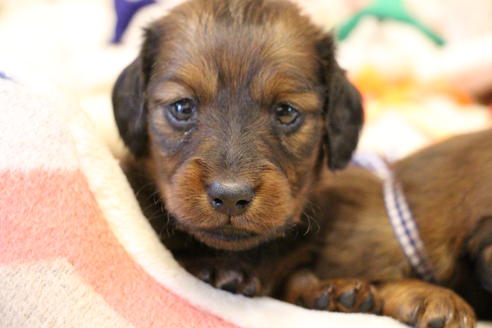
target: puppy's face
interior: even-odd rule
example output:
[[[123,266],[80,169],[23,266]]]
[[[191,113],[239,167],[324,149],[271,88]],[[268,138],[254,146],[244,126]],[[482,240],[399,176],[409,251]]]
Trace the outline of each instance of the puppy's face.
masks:
[[[309,191],[319,171],[326,147],[332,169],[344,166],[355,146],[361,121],[361,111],[357,93],[346,81],[334,62],[331,41],[298,12],[297,8],[288,2],[271,0],[192,0],[176,9],[149,29],[141,56],[123,72],[116,84],[113,97],[116,117],[121,134],[135,156],[140,158],[157,185],[167,209],[176,221],[176,226],[212,247],[235,250],[246,249],[283,234],[299,221]]]

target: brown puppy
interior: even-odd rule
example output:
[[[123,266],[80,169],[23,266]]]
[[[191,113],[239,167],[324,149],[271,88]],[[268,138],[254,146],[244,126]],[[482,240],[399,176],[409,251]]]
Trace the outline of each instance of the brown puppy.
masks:
[[[293,258],[284,262],[285,269],[296,266],[311,256],[298,256],[288,236],[303,233],[303,218],[309,194],[318,180],[327,160],[331,169],[342,168],[347,164],[356,145],[362,121],[362,112],[358,93],[348,82],[335,62],[332,38],[310,23],[291,2],[270,0],[194,0],[181,5],[148,29],[140,56],[119,77],[113,92],[114,111],[120,133],[133,155],[125,164],[135,190],[155,229],[160,233],[164,243],[173,250],[179,260],[196,268],[197,259],[211,258],[214,262],[206,265],[216,267],[221,258],[237,259],[241,266],[261,267],[263,262],[274,263],[273,258]],[[280,278],[264,280],[261,288],[250,293],[270,294]],[[279,275],[289,272],[278,265]]]
[[[362,114],[357,91],[347,82],[334,59],[332,40],[298,13],[298,9],[285,0],[193,0],[178,7],[148,29],[141,54],[119,77],[113,93],[114,110],[120,133],[133,155],[123,165],[147,216],[165,244],[188,270],[217,287],[247,295],[272,295],[313,308],[343,311],[380,312],[422,326],[470,327],[474,324],[473,312],[463,300],[449,290],[412,280],[401,280],[415,276],[394,237],[384,209],[379,180],[367,171],[352,169],[340,175],[330,174],[324,163],[332,169],[344,168],[357,144]],[[431,195],[433,203],[415,211],[418,221],[425,220],[427,228],[422,227],[422,235],[440,282],[459,287],[452,277],[458,270],[457,258],[469,254],[478,264],[486,278],[490,270],[490,252],[485,251],[488,235],[471,234],[475,223],[470,219],[463,228],[450,220],[446,229],[433,232],[432,227],[442,228],[445,224],[427,215],[443,209],[441,205],[455,200]],[[420,201],[418,189],[408,190],[410,205]],[[420,168],[408,170],[418,177]],[[463,239],[451,235],[459,229]],[[405,192],[408,185],[402,175]],[[472,236],[467,243],[464,236]]]
[[[115,86],[113,96],[115,115],[120,132],[134,157],[133,165],[127,164],[141,198],[147,197],[141,187],[150,183],[147,190],[165,204],[165,216],[159,207],[156,215],[167,219],[155,223],[157,230],[163,224],[171,236],[177,230],[211,248],[234,251],[249,250],[290,233],[300,223],[309,193],[319,178],[327,152],[329,168],[336,169],[346,166],[357,143],[359,130],[362,123],[362,112],[358,93],[348,82],[335,62],[332,39],[310,23],[291,2],[270,0],[195,0],[183,4],[148,29],[141,54],[120,76]],[[169,245],[171,237],[163,235],[164,242]]]

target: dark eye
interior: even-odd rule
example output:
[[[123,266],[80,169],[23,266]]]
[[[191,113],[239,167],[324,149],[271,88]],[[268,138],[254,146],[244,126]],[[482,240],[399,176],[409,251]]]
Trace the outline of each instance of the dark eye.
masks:
[[[181,122],[188,121],[194,117],[196,111],[196,107],[194,103],[191,99],[182,99],[169,105],[169,112],[174,120]]]
[[[283,125],[291,125],[297,122],[300,116],[300,114],[298,110],[297,110],[293,107],[287,104],[278,104],[276,108],[275,107],[275,112],[276,118],[279,123]]]

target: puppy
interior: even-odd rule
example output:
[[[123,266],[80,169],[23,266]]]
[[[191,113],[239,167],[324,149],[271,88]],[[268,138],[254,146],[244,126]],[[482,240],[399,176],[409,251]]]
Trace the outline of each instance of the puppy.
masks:
[[[113,90],[114,113],[120,133],[133,156],[125,164],[128,175],[151,221],[167,246],[183,261],[189,256],[193,262],[208,255],[212,258],[221,257],[237,258],[250,257],[255,267],[264,260],[273,261],[261,247],[286,258],[278,240],[297,233],[310,192],[317,183],[326,163],[333,170],[345,167],[356,145],[362,121],[362,111],[358,93],[335,62],[332,38],[313,25],[289,1],[269,0],[193,0],[176,7],[170,14],[148,27],[140,56],[122,72]],[[263,294],[274,287],[265,284]],[[298,266],[296,260],[289,266]]]
[[[348,162],[357,143],[362,120],[362,111],[358,92],[346,79],[334,58],[333,39],[298,13],[299,9],[289,1],[263,0],[192,0],[177,7],[169,14],[148,28],[140,56],[122,72],[115,85],[113,93],[114,113],[121,136],[132,154],[124,163],[125,170],[150,221],[164,242],[187,267],[202,272],[202,265],[228,274],[229,269],[255,269],[251,278],[235,276],[225,280],[214,273],[215,286],[233,289],[238,280],[248,280],[250,284],[241,282],[242,288],[252,294],[272,294],[285,274],[303,262],[311,260],[311,251],[304,250],[305,209],[309,202],[308,198],[326,165],[333,170],[343,168]],[[261,277],[261,286],[251,281]],[[271,268],[275,268],[277,277],[272,277]]]
[[[120,133],[131,153],[123,166],[146,215],[163,242],[183,266],[196,276],[218,288],[246,295],[270,295],[311,308],[349,312],[379,312],[424,327],[454,327],[458,321],[468,328],[474,324],[473,310],[459,297],[448,289],[405,278],[415,277],[393,234],[382,201],[381,180],[362,169],[349,169],[346,173],[334,175],[329,172],[346,167],[356,146],[362,121],[362,111],[358,92],[345,78],[334,58],[333,39],[308,21],[291,2],[276,0],[190,0],[148,28],[140,56],[122,72],[113,90],[114,113]],[[490,256],[482,254],[486,237],[471,238],[474,225],[471,219],[460,225],[452,220],[445,225],[432,215],[450,201],[443,195],[439,200],[432,194],[432,204],[422,196],[413,196],[402,175],[402,183],[413,209],[415,200],[429,205],[414,210],[419,224],[425,220],[422,234],[440,281],[454,287],[453,273],[457,271],[457,260],[470,245],[486,276]],[[418,186],[419,168],[408,169]],[[458,230],[462,239],[451,237]],[[425,182],[433,175],[429,170]],[[413,187],[415,195],[422,193]]]

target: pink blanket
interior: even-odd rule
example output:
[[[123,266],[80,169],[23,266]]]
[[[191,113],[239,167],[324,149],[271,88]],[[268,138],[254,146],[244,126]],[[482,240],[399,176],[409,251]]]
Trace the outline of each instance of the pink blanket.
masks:
[[[173,259],[170,253],[161,245],[143,216],[128,184],[116,161],[105,146],[99,141],[83,113],[76,109],[51,102],[30,93],[14,82],[0,79],[0,327],[222,327],[401,327],[391,319],[365,315],[348,315],[306,310],[267,298],[249,299],[214,289],[190,276]]]

